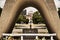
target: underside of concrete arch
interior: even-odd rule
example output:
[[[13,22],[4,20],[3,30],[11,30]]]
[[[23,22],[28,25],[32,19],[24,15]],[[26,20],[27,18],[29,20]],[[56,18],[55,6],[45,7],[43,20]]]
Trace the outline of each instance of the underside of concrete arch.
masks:
[[[55,7],[54,1],[50,0],[49,1],[47,0],[23,0],[25,1],[21,0],[7,0],[3,9],[0,19],[1,19],[0,22],[0,38],[2,34],[2,33],[6,33],[10,31],[10,29],[11,31],[14,26],[16,20],[19,14],[25,7],[32,6],[38,9],[40,11],[38,12],[42,12],[41,13],[45,19],[47,24],[48,28],[52,30],[51,31],[55,32],[57,35],[58,39],[60,39],[60,33],[59,35],[60,31],[59,32],[60,28],[59,30],[60,26],[59,23],[60,23],[58,14]]]

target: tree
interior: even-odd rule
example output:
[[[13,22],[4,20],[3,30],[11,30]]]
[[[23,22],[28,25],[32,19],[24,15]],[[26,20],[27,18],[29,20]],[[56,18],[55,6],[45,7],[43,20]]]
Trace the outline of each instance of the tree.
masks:
[[[60,8],[58,8],[58,13],[60,18]]]
[[[16,22],[17,23],[26,23],[26,24],[30,21],[27,19],[26,18],[24,15],[20,14]]]
[[[28,24],[29,20],[30,19],[26,19],[25,23]]]
[[[45,23],[44,19],[42,17],[38,11],[37,11],[35,12],[34,13],[32,19],[34,24],[43,23]]]

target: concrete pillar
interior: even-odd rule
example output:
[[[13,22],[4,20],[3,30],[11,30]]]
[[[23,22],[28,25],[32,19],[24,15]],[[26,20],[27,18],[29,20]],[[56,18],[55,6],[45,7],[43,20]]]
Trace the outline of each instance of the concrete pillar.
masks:
[[[46,40],[44,36],[42,39],[42,40]]]
[[[36,36],[36,39],[38,40],[38,36]]]
[[[21,36],[21,40],[23,40],[23,36]]]
[[[6,36],[6,40],[8,40],[8,36]]]
[[[15,17],[17,14],[16,13],[19,7],[18,3],[19,4],[21,5],[20,2],[21,4],[21,0],[20,1],[12,0],[6,0],[6,2],[1,15],[0,26],[0,39],[2,36],[2,34],[8,32],[8,30],[14,29],[12,28],[15,26],[11,26],[15,24],[14,23],[15,20],[12,20],[16,18]]]
[[[54,40],[53,37],[54,36],[51,36],[51,40]]]

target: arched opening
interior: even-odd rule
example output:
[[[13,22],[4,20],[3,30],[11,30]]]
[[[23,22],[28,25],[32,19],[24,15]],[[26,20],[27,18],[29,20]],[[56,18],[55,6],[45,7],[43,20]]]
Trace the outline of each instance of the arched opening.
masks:
[[[47,26],[48,29],[52,29],[50,27],[51,25],[47,19],[45,14],[44,16],[45,12],[44,14],[45,11],[42,6],[37,4],[34,2],[24,2],[26,3],[22,3],[18,8],[15,15],[14,14],[14,18],[12,20],[10,28],[7,28],[10,30],[6,30],[9,32],[7,33],[12,32],[12,30],[18,17],[21,11],[26,7],[30,7],[30,6],[34,7],[39,10],[39,11],[44,19],[45,19]],[[55,32],[51,31],[54,29],[50,30],[50,33],[54,32],[53,33]]]
[[[26,30],[27,34],[29,32],[27,30],[31,30],[33,34],[34,29],[38,32],[34,32],[37,33],[39,32],[37,30],[41,28],[41,30],[46,30],[41,32],[40,30],[40,33],[49,33],[47,28],[46,25],[45,19],[44,19],[39,11],[35,8],[30,6],[31,7],[26,7],[20,14],[17,20],[16,19],[15,27],[13,28],[20,29],[22,26],[23,28],[22,27],[23,31],[24,29],[23,34],[25,30]],[[20,23],[20,27],[19,25]],[[26,19],[27,19],[27,20],[26,21]],[[24,24],[25,24],[25,25],[24,26]],[[37,26],[34,26],[35,25]],[[41,27],[41,25],[42,25],[42,26]],[[35,28],[33,28],[33,27],[34,27]],[[36,27],[37,27],[37,28],[36,29]],[[14,32],[14,29],[13,30]]]
[[[12,23],[13,25],[10,26],[14,26],[15,22],[17,19],[20,13],[24,8],[29,7],[33,7],[37,9],[38,9],[38,10],[41,14],[44,19],[45,19],[47,28],[48,28],[50,34],[51,33],[55,33],[51,30],[50,29],[52,28],[49,28],[50,26],[45,16],[43,15],[45,14],[42,8],[40,8],[42,7],[37,4],[33,2],[30,3],[28,2],[24,3],[19,7],[19,8],[16,13],[15,17]],[[11,31],[12,27],[10,30],[12,33],[12,29]]]
[[[17,25],[15,24],[15,26],[14,26],[12,33],[39,33],[38,31],[39,30],[40,31],[40,34],[45,34],[45,33],[54,33],[48,30],[47,25],[45,19],[43,15],[41,12],[39,12],[39,10],[37,10],[35,7],[32,7],[35,8],[39,14],[39,16],[41,16],[44,22],[42,22],[41,21],[37,23],[34,24],[39,24],[40,25],[40,24],[45,24],[45,26],[44,25],[42,27],[46,27],[41,29],[41,28],[39,29],[38,28],[36,29],[36,28],[30,29],[30,28],[21,28],[21,27],[25,27],[25,26],[21,26],[25,24],[25,22],[24,23],[23,22],[19,22],[19,21],[17,22],[18,24]],[[35,36],[23,36],[24,38],[23,38],[25,40],[25,39],[27,40],[30,39],[32,40],[35,39]],[[20,15],[22,14],[22,15],[26,15],[21,13],[23,13],[26,12],[23,10],[24,12],[19,12],[19,16],[18,16],[18,19]],[[50,39],[50,37],[45,37],[46,39]],[[43,36],[42,37],[38,37],[38,38],[41,38],[42,40]],[[19,24],[23,24],[19,26]],[[14,29],[18,29],[18,30],[14,30]],[[45,30],[45,32],[41,30]],[[19,39],[19,37],[16,38],[16,39],[18,38]],[[28,7],[25,7],[28,8]],[[31,7],[31,6],[30,6]],[[25,8],[24,8],[25,9]],[[36,13],[36,12],[35,12]],[[16,19],[17,20],[17,19]],[[16,23],[16,22],[15,22]],[[19,22],[19,23],[18,22]],[[40,23],[41,22],[41,23]],[[33,26],[32,26],[33,27]],[[36,27],[37,27],[37,26]],[[39,26],[40,27],[40,26]],[[19,27],[20,27],[20,28]],[[20,29],[20,30],[19,30]],[[37,30],[38,29],[38,30]]]

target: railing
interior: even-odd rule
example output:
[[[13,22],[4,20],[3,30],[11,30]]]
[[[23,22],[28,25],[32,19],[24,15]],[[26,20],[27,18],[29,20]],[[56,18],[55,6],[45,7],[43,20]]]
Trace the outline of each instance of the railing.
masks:
[[[6,36],[6,40],[7,40],[8,36],[21,36],[21,40],[23,40],[23,36],[36,36],[36,39],[38,39],[38,36],[42,36],[45,37],[47,37],[45,36],[50,37],[51,40],[55,40],[53,38],[53,36],[56,36],[55,32],[54,34],[5,34],[4,32],[3,36]]]

